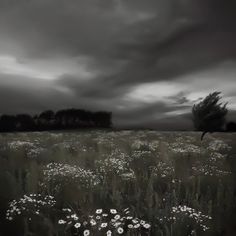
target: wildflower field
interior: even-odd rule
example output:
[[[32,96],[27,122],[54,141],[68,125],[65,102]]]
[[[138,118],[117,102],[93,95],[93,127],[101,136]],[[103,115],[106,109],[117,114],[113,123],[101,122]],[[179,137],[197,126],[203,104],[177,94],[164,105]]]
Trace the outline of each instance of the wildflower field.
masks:
[[[99,131],[59,132],[6,133],[0,135],[0,236],[31,236],[96,235],[126,235],[130,236],[147,235],[173,236],[220,235],[232,236],[236,234],[236,134],[225,133],[207,134],[204,140],[200,141],[200,132],[122,131]]]

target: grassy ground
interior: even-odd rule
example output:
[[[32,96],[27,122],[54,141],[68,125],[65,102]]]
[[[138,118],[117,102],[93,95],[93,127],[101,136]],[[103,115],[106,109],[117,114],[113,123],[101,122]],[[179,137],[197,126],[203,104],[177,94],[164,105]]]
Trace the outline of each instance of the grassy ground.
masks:
[[[207,135],[203,142],[200,141],[200,133],[182,132],[126,131],[112,132],[98,131],[61,133],[45,132],[6,134],[0,135],[0,235],[58,235],[168,235],[174,236],[197,235],[236,235],[235,221],[236,213],[236,134],[220,134]]]

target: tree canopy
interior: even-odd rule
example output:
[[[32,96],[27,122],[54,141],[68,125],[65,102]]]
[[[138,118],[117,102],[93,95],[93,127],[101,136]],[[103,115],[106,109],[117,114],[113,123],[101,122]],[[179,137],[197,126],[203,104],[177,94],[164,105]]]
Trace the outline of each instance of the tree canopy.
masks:
[[[110,128],[112,125],[112,112],[102,111],[93,112],[81,109],[66,109],[64,110],[60,110],[56,112],[50,110],[44,111],[38,115],[32,116],[28,114],[8,115],[3,114],[0,118],[0,132],[26,131],[33,131],[54,130],[69,129],[92,128]]]
[[[201,139],[202,140],[204,136],[207,132],[213,132],[222,131],[225,124],[225,117],[228,111],[226,107],[227,103],[223,104],[219,101],[223,98],[220,96],[221,92],[214,92],[212,93],[211,93],[207,96],[200,102],[199,103],[194,105],[192,109],[193,121],[195,129],[195,130],[199,131],[203,131],[203,133]]]

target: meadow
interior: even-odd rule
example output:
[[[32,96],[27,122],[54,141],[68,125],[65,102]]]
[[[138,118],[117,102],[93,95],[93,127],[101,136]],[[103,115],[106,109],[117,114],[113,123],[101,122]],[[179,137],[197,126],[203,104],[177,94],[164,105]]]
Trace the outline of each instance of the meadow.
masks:
[[[141,235],[174,236],[222,235],[231,236],[236,235],[236,134],[224,133],[207,134],[201,143],[200,138],[201,134],[197,132],[178,132],[136,131],[107,131],[60,132],[5,133],[0,135],[0,235],[5,236],[33,236],[92,235],[99,236],[120,235],[137,236]]]

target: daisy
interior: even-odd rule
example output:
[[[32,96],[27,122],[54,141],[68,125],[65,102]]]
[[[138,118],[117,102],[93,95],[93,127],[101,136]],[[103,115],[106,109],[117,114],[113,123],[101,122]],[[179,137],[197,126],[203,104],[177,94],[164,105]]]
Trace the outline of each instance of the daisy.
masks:
[[[90,222],[91,225],[93,226],[97,224],[95,220],[93,219],[91,219]]]
[[[117,212],[117,210],[115,209],[110,209],[110,213],[112,214],[116,214]]]
[[[107,223],[102,223],[101,226],[101,228],[103,228],[107,227]]]
[[[122,234],[124,232],[123,228],[119,227],[117,230],[118,234]]]
[[[134,228],[139,228],[140,226],[139,222],[138,224],[136,224],[135,223]]]
[[[111,230],[108,230],[106,233],[107,236],[111,236],[112,234]]]
[[[114,219],[116,220],[120,219],[120,215],[115,215]]]
[[[61,220],[58,221],[58,224],[65,224],[67,222],[65,221],[61,219]]]
[[[96,214],[101,214],[103,210],[101,209],[97,209],[96,212]]]
[[[80,223],[76,223],[74,226],[76,228],[78,228],[82,225]]]
[[[83,234],[85,236],[86,236],[90,235],[90,231],[89,230],[85,230]]]
[[[147,223],[142,226],[147,229],[148,229],[152,226],[151,225]]]

